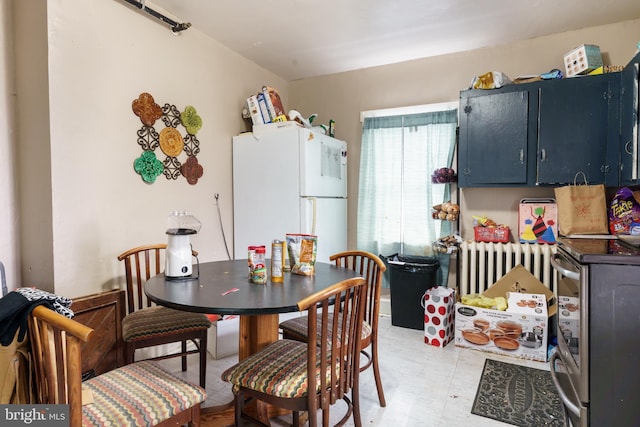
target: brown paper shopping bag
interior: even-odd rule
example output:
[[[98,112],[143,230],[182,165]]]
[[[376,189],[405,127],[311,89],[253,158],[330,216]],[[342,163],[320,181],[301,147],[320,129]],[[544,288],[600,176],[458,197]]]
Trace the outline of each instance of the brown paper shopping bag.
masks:
[[[585,176],[583,172],[578,172],[574,180],[574,184],[554,189],[558,213],[558,230],[561,235],[580,234],[608,234],[608,222],[606,198],[604,185],[588,185]],[[581,173],[584,179],[584,184],[577,185],[576,180]]]

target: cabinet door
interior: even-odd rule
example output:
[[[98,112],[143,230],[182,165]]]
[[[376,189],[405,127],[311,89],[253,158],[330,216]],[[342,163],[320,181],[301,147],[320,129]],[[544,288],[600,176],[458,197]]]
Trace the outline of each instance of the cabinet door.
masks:
[[[614,171],[607,159],[607,144],[610,132],[610,115],[609,103],[613,96],[609,83],[609,76],[598,76],[578,77],[555,82],[549,82],[539,88],[537,184],[562,184],[573,183],[576,173],[584,172],[589,183],[605,183],[607,174]],[[616,131],[616,126],[611,127]]]
[[[632,64],[620,73],[621,83],[621,121],[620,160],[621,164],[620,166],[621,184],[626,185],[634,185],[640,183],[640,158],[639,119],[638,115],[639,99],[639,63]]]
[[[528,103],[528,91],[516,91],[461,98],[461,118],[459,144],[459,186],[525,185],[527,181]]]

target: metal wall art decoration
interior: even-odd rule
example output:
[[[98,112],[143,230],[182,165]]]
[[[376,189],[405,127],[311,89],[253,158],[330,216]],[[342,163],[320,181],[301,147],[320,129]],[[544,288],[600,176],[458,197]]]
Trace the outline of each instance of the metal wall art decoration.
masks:
[[[200,151],[200,144],[196,136],[202,125],[202,119],[193,106],[187,106],[181,113],[175,105],[166,104],[162,107],[155,103],[153,96],[143,91],[132,103],[132,109],[135,115],[139,117],[143,125],[137,132],[137,142],[143,150],[142,155],[134,160],[134,171],[140,175],[144,182],[153,183],[159,175],[163,174],[167,180],[176,180],[182,175],[190,185],[195,185],[203,175],[203,167],[199,163],[197,157]],[[164,126],[159,133],[154,126],[160,118]],[[178,130],[179,125],[187,131],[184,135]],[[186,157],[183,163],[178,157]]]

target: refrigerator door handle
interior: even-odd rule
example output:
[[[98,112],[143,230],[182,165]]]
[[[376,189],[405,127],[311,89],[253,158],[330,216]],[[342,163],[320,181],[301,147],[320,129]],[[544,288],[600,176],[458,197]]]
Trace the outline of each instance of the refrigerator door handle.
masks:
[[[311,202],[312,206],[312,214],[311,233],[312,235],[316,235],[316,225],[317,205],[317,199],[314,197],[308,197],[307,199]]]

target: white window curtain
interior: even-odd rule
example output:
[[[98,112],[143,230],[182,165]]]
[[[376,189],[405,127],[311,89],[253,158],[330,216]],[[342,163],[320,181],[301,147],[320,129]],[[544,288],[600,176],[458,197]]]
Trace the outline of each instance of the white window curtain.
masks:
[[[357,248],[386,256],[397,253],[407,255],[427,256],[432,255],[432,244],[439,236],[451,234],[451,223],[432,219],[432,206],[450,200],[449,185],[431,183],[431,175],[436,168],[451,167],[456,139],[457,109],[443,111],[387,117],[364,118],[361,151],[357,227]]]

